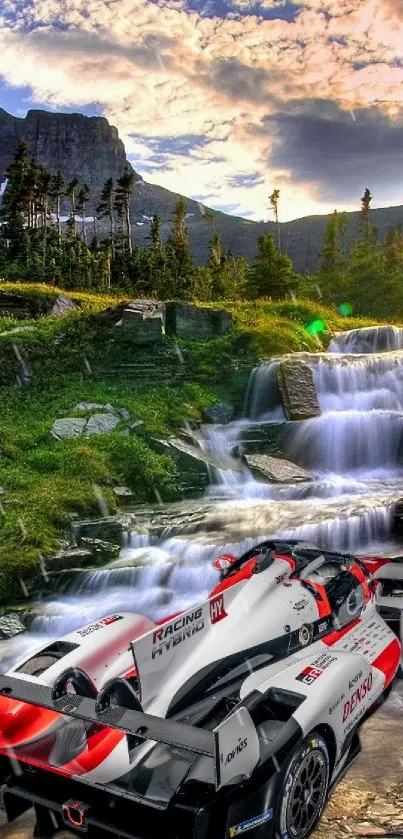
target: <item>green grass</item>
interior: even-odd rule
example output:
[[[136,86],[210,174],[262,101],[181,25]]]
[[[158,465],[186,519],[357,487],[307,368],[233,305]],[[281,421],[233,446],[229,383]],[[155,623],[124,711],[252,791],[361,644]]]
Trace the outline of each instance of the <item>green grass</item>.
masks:
[[[0,602],[19,595],[19,577],[29,578],[34,571],[39,553],[48,554],[57,548],[61,533],[68,530],[74,513],[82,517],[101,515],[93,484],[99,487],[110,512],[116,512],[116,503],[112,490],[113,485],[126,485],[130,487],[137,502],[155,501],[158,493],[165,502],[181,497],[179,476],[172,458],[156,453],[147,442],[150,436],[168,436],[185,422],[198,418],[202,407],[214,401],[214,394],[200,387],[186,385],[181,394],[172,388],[158,387],[148,392],[134,389],[124,382],[99,383],[70,376],[62,376],[49,382],[45,390],[43,380],[35,381],[29,390],[1,388],[3,408],[0,415],[0,484],[7,492],[0,498],[2,505],[0,516]],[[58,441],[49,434],[54,421],[62,416],[84,416],[72,410],[79,401],[109,403],[129,411],[132,419],[122,422],[114,432],[104,435]],[[121,432],[137,419],[145,422],[140,432],[124,436]]]
[[[80,309],[57,318],[45,316],[59,292],[47,286],[0,282],[0,312],[2,291],[28,295],[32,317],[23,322],[0,316],[0,485],[6,491],[0,498],[0,602],[9,602],[21,593],[19,578],[29,579],[36,571],[39,554],[50,554],[57,549],[61,535],[68,535],[72,517],[98,516],[100,512],[94,485],[99,488],[111,514],[117,509],[112,487],[117,484],[130,486],[136,502],[153,501],[158,493],[165,502],[180,497],[181,481],[172,458],[155,453],[150,443],[150,436],[167,437],[182,427],[184,422],[200,419],[202,409],[218,399],[242,401],[249,371],[261,358],[301,350],[313,352],[326,348],[332,332],[371,324],[370,320],[343,318],[336,311],[309,300],[293,301],[224,302],[200,305],[228,309],[234,316],[234,328],[227,334],[210,341],[167,340],[159,355],[166,364],[177,342],[182,348],[190,380],[183,386],[166,387],[162,381],[127,380],[125,376],[92,378],[85,372],[85,360],[107,366],[157,355],[154,351],[140,350],[116,339],[116,330],[98,319],[98,313],[121,298],[63,291],[80,305]],[[131,419],[109,435],[57,441],[49,434],[54,421],[60,417],[74,415],[73,408],[80,401],[107,403],[129,411]],[[33,383],[27,390],[13,386],[18,367],[16,348],[33,368]],[[326,327],[318,338],[310,334],[306,327],[314,320],[322,320]],[[141,432],[119,433],[137,419],[145,422]],[[10,330],[19,325],[35,326],[33,331],[10,334]],[[243,362],[245,370],[231,373],[231,361]]]

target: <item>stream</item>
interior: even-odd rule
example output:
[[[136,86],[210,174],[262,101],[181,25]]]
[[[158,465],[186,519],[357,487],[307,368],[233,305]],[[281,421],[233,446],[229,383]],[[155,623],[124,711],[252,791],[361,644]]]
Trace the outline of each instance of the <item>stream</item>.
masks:
[[[227,425],[206,425],[194,432],[195,444],[214,457],[207,494],[201,499],[133,511],[122,539],[119,559],[97,568],[70,568],[55,575],[44,574],[42,593],[34,602],[27,600],[30,618],[28,631],[0,643],[2,667],[8,667],[29,648],[41,645],[44,639],[59,637],[87,623],[117,611],[140,611],[157,620],[205,598],[219,577],[211,562],[221,552],[239,553],[266,537],[297,537],[317,543],[323,547],[395,554],[403,549],[391,536],[395,501],[403,496],[403,330],[387,327],[343,332],[334,338],[327,352],[317,356],[300,354],[312,368],[321,410],[321,417],[287,425],[285,456],[314,473],[312,483],[272,484],[257,482],[247,468],[231,458],[246,428],[286,421],[277,396],[276,369],[281,359],[272,359],[252,372],[246,394],[243,418]]]

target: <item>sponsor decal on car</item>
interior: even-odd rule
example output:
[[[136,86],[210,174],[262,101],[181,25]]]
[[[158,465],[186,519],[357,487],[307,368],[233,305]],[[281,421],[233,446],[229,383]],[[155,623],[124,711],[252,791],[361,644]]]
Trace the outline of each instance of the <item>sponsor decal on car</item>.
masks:
[[[345,695],[343,692],[338,698],[330,707],[329,710],[329,715],[330,715],[338,708],[341,703],[345,699]]]
[[[336,657],[332,656],[327,653],[324,653],[317,658],[309,665],[305,667],[303,671],[295,677],[297,680],[309,685],[313,683],[316,679],[320,677],[331,664],[337,660]]]
[[[276,577],[276,582],[278,585],[284,582],[284,581],[287,577],[288,576],[287,573],[284,573]]]
[[[210,615],[211,623],[214,624],[218,622],[227,617],[227,613],[224,606],[224,594],[219,594],[210,600]]]
[[[366,695],[370,692],[372,685],[373,677],[371,672],[354,691],[353,693],[345,703],[343,713],[343,723],[346,722],[352,713],[363,701]],[[357,677],[350,682],[350,685],[357,681]]]
[[[154,631],[153,636],[153,640],[152,659],[175,646],[186,641],[205,627],[202,607],[198,607],[185,615],[179,617],[174,621]]]
[[[77,634],[81,637],[85,637],[90,634],[107,626],[114,623],[119,620],[123,620],[123,616],[119,615],[112,615],[86,627],[80,630],[77,630]]]
[[[239,835],[249,830],[260,826],[273,818],[273,809],[271,808],[263,813],[238,824],[230,827],[229,830],[229,835],[230,839]]]
[[[230,750],[225,756],[221,752],[220,757],[221,762],[226,766],[235,758],[235,756],[240,754],[247,747],[248,743],[247,737],[245,738],[239,738],[238,742],[235,747]]]
[[[321,669],[312,667],[313,666],[307,666],[295,679],[309,685],[311,684],[325,672]]]
[[[300,611],[304,609],[308,604],[308,601],[305,597],[294,604],[293,609],[297,611]]]

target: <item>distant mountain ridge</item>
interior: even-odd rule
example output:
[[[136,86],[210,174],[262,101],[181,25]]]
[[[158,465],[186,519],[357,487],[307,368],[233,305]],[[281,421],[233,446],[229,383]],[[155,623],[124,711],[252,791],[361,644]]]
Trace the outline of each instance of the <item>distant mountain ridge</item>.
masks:
[[[103,117],[88,117],[81,114],[54,113],[40,110],[30,110],[25,118],[17,118],[0,108],[0,186],[5,178],[5,172],[13,156],[17,140],[26,140],[30,152],[52,172],[62,170],[67,182],[77,176],[81,184],[88,183],[93,193],[88,212],[93,213],[103,184],[110,176],[115,181],[129,164],[123,142],[119,139],[118,130]],[[152,214],[159,213],[163,222],[163,237],[168,236],[170,222],[178,195],[158,186],[146,182],[136,171],[132,203],[133,243],[146,244]],[[317,265],[317,255],[322,245],[323,237],[329,216],[309,216],[281,224],[282,249],[292,257],[296,271],[301,272],[312,271]],[[256,251],[258,237],[269,230],[274,231],[274,222],[256,222],[214,211],[215,225],[222,236],[225,247],[231,249],[234,255],[243,255],[250,261]],[[187,199],[188,213],[187,221],[192,249],[196,261],[201,262],[207,257],[211,229],[204,218],[202,205],[191,199]],[[403,224],[403,206],[372,210],[373,221],[382,238],[389,226]],[[345,247],[356,231],[359,211],[347,213],[348,221],[345,237]]]

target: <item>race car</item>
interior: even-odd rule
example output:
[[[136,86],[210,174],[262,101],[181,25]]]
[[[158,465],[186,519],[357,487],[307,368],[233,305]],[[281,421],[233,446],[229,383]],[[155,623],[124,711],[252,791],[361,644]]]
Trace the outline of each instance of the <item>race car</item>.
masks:
[[[36,818],[34,837],[51,837],[61,828],[100,839],[118,836],[127,839],[230,839],[244,834],[253,839],[306,839],[321,816],[329,792],[360,753],[359,726],[387,697],[401,664],[401,649],[403,564],[386,559],[328,552],[296,541],[265,541],[237,558],[226,554],[215,561],[221,579],[205,601],[158,624],[141,614],[113,614],[40,648],[0,677],[0,767],[1,801],[9,822],[33,806]]]

